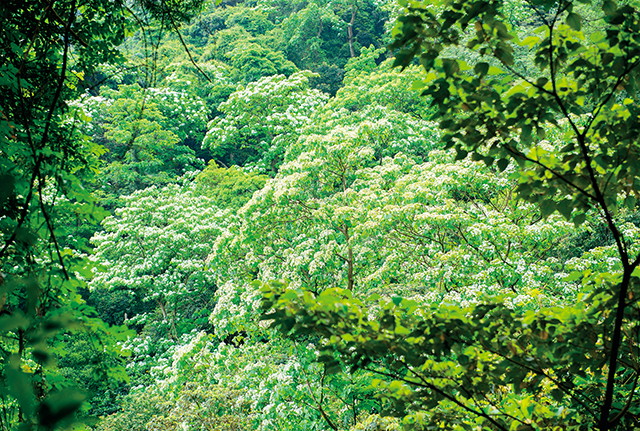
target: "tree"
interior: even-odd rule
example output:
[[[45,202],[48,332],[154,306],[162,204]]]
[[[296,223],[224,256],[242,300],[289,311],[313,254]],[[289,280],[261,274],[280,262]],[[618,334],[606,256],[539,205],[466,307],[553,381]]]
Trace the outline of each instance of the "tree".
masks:
[[[183,186],[173,184],[160,189],[151,187],[123,198],[126,206],[117,210],[115,217],[108,217],[103,221],[104,231],[94,236],[95,252],[91,258],[104,268],[105,272],[98,272],[90,283],[91,289],[102,289],[110,291],[124,290],[131,295],[140,294],[143,301],[155,304],[155,313],[134,314],[133,310],[128,310],[128,320],[146,325],[146,332],[172,341],[194,329],[201,329],[206,325],[208,313],[203,311],[210,302],[216,287],[215,275],[205,263],[211,245],[220,230],[219,219],[225,219],[224,214],[205,197],[193,195],[190,182],[186,180]]]
[[[505,22],[503,1],[463,0],[434,5],[408,1],[395,29],[396,64],[406,67],[416,58],[427,72],[422,91],[433,99],[447,146],[456,150],[459,158],[470,157],[502,170],[512,169],[519,197],[537,205],[543,218],[557,211],[578,226],[590,215],[601,218],[613,236],[609,265],[590,267],[580,266],[566,279],[579,282],[581,292],[574,303],[522,311],[495,300],[467,307],[451,304],[422,305],[399,297],[379,303],[377,316],[371,317],[370,305],[339,289],[315,295],[276,284],[264,286],[266,318],[273,319],[286,332],[318,331],[325,337],[323,361],[330,365],[338,358],[354,367],[370,369],[384,376],[378,384],[385,389],[389,411],[402,417],[407,428],[496,429],[636,429],[640,424],[637,400],[639,309],[636,299],[640,291],[640,251],[637,244],[638,229],[623,221],[624,211],[635,211],[640,183],[638,101],[636,91],[640,53],[638,8],[623,2],[605,1],[600,4],[603,30],[586,37],[582,30],[583,14],[591,1],[528,2],[541,28],[521,42]],[[538,71],[532,75],[523,73],[514,63],[514,52],[528,48]],[[558,143],[543,140],[555,128],[564,136]]]
[[[243,82],[251,82],[256,81],[263,77],[270,77],[274,75],[281,74],[290,75],[298,70],[293,63],[287,60],[282,52],[272,50],[255,43],[247,42],[237,44],[229,54],[231,65],[238,70]]]
[[[212,199],[213,203],[219,208],[236,210],[243,206],[251,197],[253,193],[263,187],[268,177],[261,175],[251,173],[247,173],[234,167],[228,168],[220,168],[212,160],[207,167],[196,177],[196,182],[195,193],[203,195]]]
[[[420,96],[420,91],[412,87],[415,81],[421,80],[422,72],[418,66],[410,66],[401,73],[398,69],[392,67],[392,59],[386,60],[377,66],[378,58],[382,55],[383,49],[375,50],[371,46],[369,49],[363,48],[361,56],[348,60],[345,70],[344,85],[326,107],[333,110],[344,108],[350,111],[365,111],[373,105],[383,106],[391,110],[409,114],[415,118],[427,120],[434,111],[429,108],[430,100]]]
[[[117,61],[120,57],[116,47],[123,39],[126,14],[120,3],[105,1],[64,1],[53,3],[41,1],[4,1],[0,13],[0,24],[3,30],[0,40],[0,289],[0,362],[2,366],[0,373],[0,429],[7,430],[20,424],[21,429],[31,429],[39,424],[50,429],[69,421],[85,398],[55,369],[54,354],[63,352],[65,344],[64,330],[86,331],[94,344],[105,346],[111,341],[103,324],[93,318],[93,312],[78,295],[78,288],[83,284],[76,272],[84,272],[85,264],[74,251],[63,248],[58,239],[63,232],[56,222],[60,213],[77,212],[81,219],[92,218],[92,199],[81,185],[82,178],[91,175],[96,165],[96,145],[86,142],[74,126],[77,119],[68,113],[67,102],[83,87],[83,77],[92,74],[97,63]]]
[[[97,218],[93,199],[82,184],[94,174],[100,148],[79,132],[78,125],[83,115],[70,112],[68,102],[88,87],[88,81],[100,63],[116,63],[122,60],[118,47],[123,41],[131,12],[122,2],[71,0],[67,1],[7,0],[0,10],[0,53],[0,364],[0,383],[0,429],[51,429],[68,425],[85,398],[56,368],[55,357],[64,353],[69,331],[85,332],[95,346],[110,354],[117,349],[109,331],[81,298],[78,289],[84,285],[83,274],[87,277],[87,262],[75,251],[64,247],[59,238],[67,233],[58,221],[67,214],[76,212],[80,221]],[[137,3],[152,18],[162,16],[176,25],[186,18],[191,7],[197,8],[199,1],[191,2],[172,2],[172,8],[148,0]],[[119,369],[106,366],[108,374],[117,374]]]
[[[98,194],[102,199],[102,204],[106,206],[116,206],[121,195],[127,195],[151,185],[163,186],[188,171],[203,166],[203,162],[195,157],[195,152],[189,145],[196,147],[204,136],[207,119],[205,104],[202,100],[183,91],[178,91],[167,88],[141,88],[138,84],[130,85],[120,85],[117,90],[103,89],[100,96],[83,97],[73,104],[92,120],[81,127],[95,142],[102,144],[107,151],[102,155],[102,174],[97,182]]]
[[[246,88],[241,87],[218,107],[225,114],[209,122],[209,130],[203,141],[203,146],[210,148],[217,158],[230,165],[246,166],[259,172],[275,174],[289,144],[295,141],[301,129],[309,122],[311,115],[325,103],[329,97],[317,90],[310,89],[308,84],[309,72],[299,72],[287,77],[280,75],[262,78],[256,82],[247,84]]]

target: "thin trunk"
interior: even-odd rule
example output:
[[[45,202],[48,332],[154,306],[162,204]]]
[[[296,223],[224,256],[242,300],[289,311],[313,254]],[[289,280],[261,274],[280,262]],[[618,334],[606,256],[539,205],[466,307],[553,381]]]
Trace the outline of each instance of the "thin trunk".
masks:
[[[156,299],[156,302],[160,308],[162,315],[164,320],[167,321],[169,320],[166,310],[165,305],[162,301]],[[173,320],[172,319],[171,324],[172,330],[169,330],[169,337],[172,339],[176,340],[177,338],[177,334],[174,335],[175,331],[175,321]]]
[[[353,250],[350,243],[349,244],[350,238],[348,228],[345,224],[344,228],[343,233],[344,234],[348,249],[348,254],[346,259],[348,266],[348,289],[353,292],[354,284],[354,265]]]
[[[622,328],[627,299],[631,273],[634,269],[626,264],[622,282],[619,287],[619,295],[613,334],[612,338],[611,355],[609,365],[606,389],[599,422],[598,427],[600,431],[608,431],[615,426],[614,421],[609,421],[614,395],[614,389],[618,364],[618,358],[622,337]]]
[[[173,331],[173,335],[177,341],[178,337],[175,321],[176,322],[177,317],[177,313],[176,306],[174,306],[173,315],[171,322],[171,326]]]
[[[354,284],[354,273],[353,256],[353,252],[351,246],[349,246],[348,249],[348,288],[349,290],[353,290]]]
[[[318,31],[316,35],[316,39],[319,40],[323,29],[323,23],[322,18],[320,18]],[[318,62],[318,51],[317,47],[319,46],[319,42],[317,42],[313,45],[315,46],[314,50],[313,55],[315,61]]]
[[[356,57],[355,52],[353,44],[354,42],[353,30],[353,26],[355,22],[356,15],[358,7],[353,5],[351,13],[351,20],[349,24],[347,29],[348,31],[348,39],[350,51],[350,54],[351,58]]]

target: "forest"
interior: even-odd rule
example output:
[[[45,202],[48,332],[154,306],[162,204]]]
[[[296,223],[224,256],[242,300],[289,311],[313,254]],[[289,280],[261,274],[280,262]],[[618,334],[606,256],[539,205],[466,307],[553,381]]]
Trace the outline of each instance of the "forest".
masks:
[[[640,95],[640,3],[632,0],[2,0],[0,14],[0,430],[171,431],[427,431],[640,430]]]

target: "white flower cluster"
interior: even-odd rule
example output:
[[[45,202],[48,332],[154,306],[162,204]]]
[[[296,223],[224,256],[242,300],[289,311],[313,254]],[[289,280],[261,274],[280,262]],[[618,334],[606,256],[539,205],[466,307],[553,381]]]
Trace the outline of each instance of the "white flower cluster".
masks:
[[[202,145],[214,149],[228,144],[239,148],[256,139],[261,140],[263,146],[268,147],[276,143],[278,148],[273,150],[283,154],[288,144],[295,141],[301,129],[308,124],[313,113],[327,102],[329,96],[319,91],[309,89],[308,78],[310,72],[298,72],[287,78],[282,75],[261,78],[260,80],[248,84],[246,88],[240,88],[230,96],[228,100],[220,104],[218,109],[224,114],[209,122],[208,131]]]

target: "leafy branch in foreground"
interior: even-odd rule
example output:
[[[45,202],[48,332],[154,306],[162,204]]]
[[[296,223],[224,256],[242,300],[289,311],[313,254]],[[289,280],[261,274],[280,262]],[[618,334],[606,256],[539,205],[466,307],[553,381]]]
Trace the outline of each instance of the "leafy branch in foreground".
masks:
[[[450,304],[419,305],[416,301],[399,298],[378,301],[372,314],[371,298],[365,301],[353,297],[349,290],[329,289],[316,296],[300,289],[294,290],[281,283],[273,282],[262,286],[263,310],[272,310],[263,317],[271,320],[286,334],[318,334],[324,339],[320,359],[330,370],[339,371],[341,363],[378,374],[380,378],[376,383],[386,403],[388,414],[404,417],[403,424],[410,429],[437,429],[443,423],[450,424],[449,429],[469,429],[475,424],[491,429],[506,430],[525,425],[531,427],[517,429],[588,429],[597,416],[606,379],[606,364],[611,352],[611,341],[602,337],[612,318],[603,318],[616,303],[603,287],[594,290],[588,301],[582,300],[571,306],[549,308],[538,311],[517,312],[501,304],[483,304],[465,308]],[[632,402],[637,382],[635,371],[627,368],[617,390],[619,403],[616,414],[628,429],[640,412]],[[631,367],[638,348],[628,344],[622,351],[623,362]],[[636,323],[627,327],[627,331],[638,331]],[[634,290],[638,292],[639,284],[634,276]],[[637,312],[627,317],[633,319]]]

